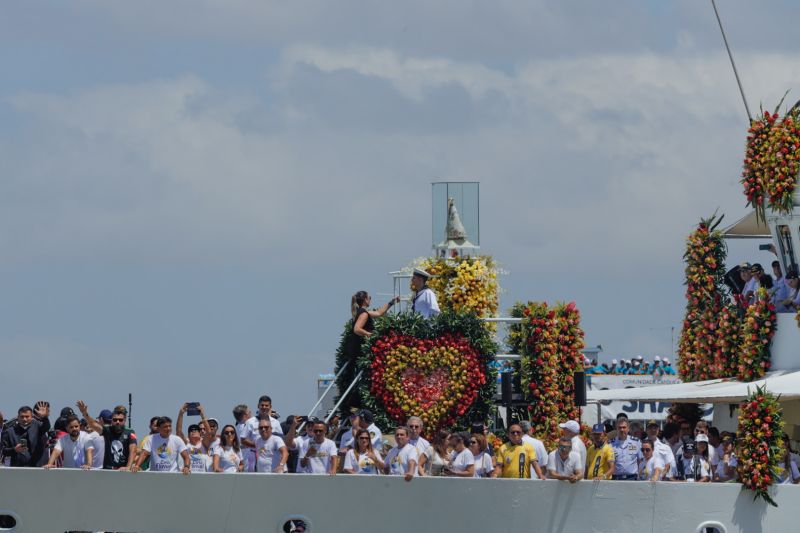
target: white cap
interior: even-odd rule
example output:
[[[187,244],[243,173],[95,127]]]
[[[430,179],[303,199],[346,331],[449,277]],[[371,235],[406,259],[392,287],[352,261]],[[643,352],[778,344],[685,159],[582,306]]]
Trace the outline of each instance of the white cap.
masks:
[[[670,362],[668,358],[666,357],[664,357],[663,360],[663,362],[669,364]]]
[[[660,356],[655,356],[654,359],[654,361],[659,361],[661,360]]]
[[[641,360],[643,360],[644,359],[642,355],[640,355],[635,358]]]
[[[421,276],[422,277],[426,279],[430,278],[432,276],[426,271],[418,268],[414,268],[413,271],[413,275]]]
[[[565,429],[571,432],[576,434],[580,433],[580,426],[578,422],[574,420],[569,420],[569,421],[559,424],[559,428]]]
[[[702,434],[698,434],[695,438],[695,442],[704,442],[709,443],[709,439],[708,439],[707,435],[700,433]]]
[[[612,359],[612,364],[616,364],[618,363],[617,359]]]

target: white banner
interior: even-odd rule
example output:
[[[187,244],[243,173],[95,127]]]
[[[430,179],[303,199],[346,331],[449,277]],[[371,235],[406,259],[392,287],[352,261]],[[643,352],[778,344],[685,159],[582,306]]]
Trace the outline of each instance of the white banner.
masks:
[[[601,403],[601,420],[615,420],[618,413],[625,413],[632,420],[654,420],[661,421],[666,419],[671,402],[631,401],[611,401]],[[677,376],[664,375],[660,376],[646,375],[601,375],[586,375],[587,390],[602,390],[647,387],[657,385],[679,384],[683,381]],[[593,424],[597,422],[597,405],[589,405],[583,408],[582,418],[585,424]],[[710,420],[713,414],[712,404],[700,406],[704,408],[704,418]]]

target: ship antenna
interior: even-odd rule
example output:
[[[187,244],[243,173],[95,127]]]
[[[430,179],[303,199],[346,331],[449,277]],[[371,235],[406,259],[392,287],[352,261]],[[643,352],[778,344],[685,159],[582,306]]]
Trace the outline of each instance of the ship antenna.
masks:
[[[749,121],[752,122],[752,117],[737,69],[734,60],[731,50],[729,46],[725,31],[716,5],[715,0],[710,0],[715,13],[723,39],[732,67],[742,98],[748,117]]]

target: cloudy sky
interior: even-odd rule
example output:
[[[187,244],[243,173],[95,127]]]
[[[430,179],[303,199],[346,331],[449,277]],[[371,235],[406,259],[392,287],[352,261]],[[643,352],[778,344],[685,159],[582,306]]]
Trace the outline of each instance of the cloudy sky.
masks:
[[[377,294],[391,292],[389,272],[430,251],[430,182],[480,180],[482,246],[503,264],[504,309],[517,300],[576,300],[582,311],[588,344],[602,344],[605,358],[670,353],[670,328],[679,326],[683,312],[682,241],[699,218],[719,210],[733,220],[746,213],[738,182],[747,121],[709,1],[470,1],[165,0],[56,2],[8,0],[0,5],[0,302],[0,407],[5,413],[44,397],[59,407],[82,397],[94,412],[134,397],[137,427],[152,414],[175,414],[182,401],[203,401],[211,414],[228,419],[231,407],[269,392],[281,414],[307,409],[314,400],[316,374],[330,370],[351,294],[361,288]],[[789,1],[718,1],[752,109],[774,106],[788,88],[792,103],[800,97],[795,23],[800,7]],[[731,261],[771,259],[749,242],[731,249]]]

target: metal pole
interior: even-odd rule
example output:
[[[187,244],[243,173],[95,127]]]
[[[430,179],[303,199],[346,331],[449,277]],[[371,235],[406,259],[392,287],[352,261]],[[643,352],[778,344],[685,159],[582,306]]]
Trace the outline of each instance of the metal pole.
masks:
[[[132,393],[129,393],[129,399],[128,420],[128,427],[132,427]]]
[[[351,361],[346,361],[344,365],[340,369],[334,378],[321,396],[318,400],[316,404],[312,407],[307,416],[310,418],[325,398],[333,386],[335,385],[336,381],[342,373],[349,365]]]
[[[752,122],[752,117],[740,79],[729,45],[721,20],[715,1],[716,0],[710,0],[715,13],[721,32],[723,39],[732,67],[740,92],[748,116],[749,122]]]
[[[332,410],[324,420],[325,423],[327,424],[333,416],[336,411],[347,396],[360,379],[363,373],[362,369],[356,376],[353,381],[344,393],[340,396],[339,400],[336,404]]]

